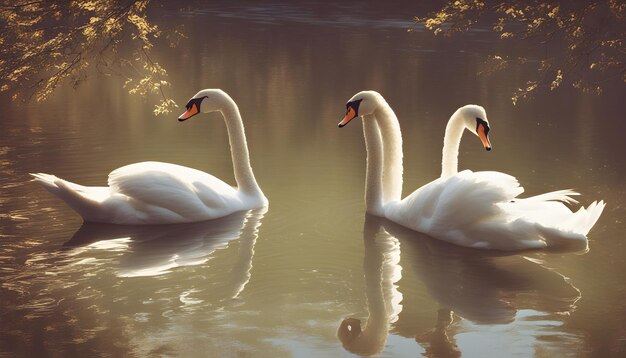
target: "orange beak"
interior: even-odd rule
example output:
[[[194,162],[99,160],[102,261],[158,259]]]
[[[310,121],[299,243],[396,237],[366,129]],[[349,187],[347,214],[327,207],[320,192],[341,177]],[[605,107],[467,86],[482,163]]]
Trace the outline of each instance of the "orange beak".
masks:
[[[478,128],[477,133],[484,147],[489,152],[492,148],[488,135],[489,134],[486,134],[484,125],[482,123],[478,125]]]
[[[357,116],[357,115],[354,109],[350,106],[349,108],[348,106],[348,110],[345,117],[344,118],[338,125],[339,129],[340,128],[344,126],[353,119]]]
[[[199,111],[196,104],[195,103],[191,105],[191,106],[187,111],[180,115],[178,118],[179,121],[183,121],[186,120],[199,113]]]

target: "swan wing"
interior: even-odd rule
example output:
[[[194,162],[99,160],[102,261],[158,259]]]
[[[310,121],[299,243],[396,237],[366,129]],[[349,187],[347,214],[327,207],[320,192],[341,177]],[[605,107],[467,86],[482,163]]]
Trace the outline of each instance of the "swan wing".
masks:
[[[586,235],[600,215],[604,206],[603,202],[593,203],[587,208],[580,208],[575,214],[564,204],[576,202],[570,196],[578,194],[570,190],[561,190],[523,199],[517,198],[524,190],[513,176],[498,172],[474,172],[466,170],[446,178],[440,178],[420,188],[401,201],[388,204],[384,211],[388,218],[402,225],[452,243],[469,247],[504,250],[517,250],[549,247],[568,250],[584,250],[587,244]]]
[[[446,178],[440,178],[420,188],[399,202],[389,204],[385,211],[388,218],[402,225],[428,234],[436,238],[462,246],[491,249],[514,250],[543,247],[546,245],[537,237],[532,235],[537,229],[529,230],[527,221],[508,221],[498,204],[512,201],[524,191],[514,177],[500,172],[480,172],[476,173],[466,170]]]
[[[450,177],[437,179],[421,187],[401,201],[387,205],[385,212],[387,217],[403,225],[425,233],[438,232],[453,227],[462,228],[487,218],[497,213],[498,209],[494,204],[512,200],[523,191],[516,179],[509,175],[497,172],[484,172],[476,173],[466,170]]]
[[[143,162],[120,167],[109,174],[108,183],[112,193],[119,194],[126,196],[133,206],[140,211],[153,211],[159,208],[172,212],[182,217],[186,221],[204,220],[224,216],[240,209],[241,203],[239,199],[237,190],[210,174],[197,170],[173,164],[156,162]]]

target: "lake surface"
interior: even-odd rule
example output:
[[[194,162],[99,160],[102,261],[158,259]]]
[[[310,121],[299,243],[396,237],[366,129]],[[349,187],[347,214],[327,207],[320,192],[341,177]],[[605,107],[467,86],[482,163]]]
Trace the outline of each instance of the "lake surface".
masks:
[[[311,1],[299,7],[286,3],[189,6],[184,12],[161,11],[159,25],[184,24],[187,36],[176,49],[156,48],[155,55],[170,72],[171,94],[181,107],[201,88],[220,88],[232,95],[243,115],[254,172],[270,203],[269,209],[240,213],[212,222],[154,227],[127,227],[87,224],[61,201],[31,181],[28,172],[45,172],[83,185],[104,185],[109,171],[130,163],[151,160],[176,163],[205,171],[234,184],[226,130],[219,114],[201,115],[179,124],[177,114],[155,117],[152,112],[154,101],[128,95],[117,78],[92,77],[77,90],[62,87],[48,103],[23,105],[0,98],[0,356],[344,357],[377,354],[382,357],[614,357],[626,355],[626,246],[625,242],[626,154],[623,87],[607,88],[603,96],[586,95],[566,88],[513,106],[509,98],[527,73],[515,67],[490,77],[478,76],[484,58],[495,46],[490,33],[478,30],[446,40],[421,32],[407,33],[412,18],[424,5],[394,7],[356,2],[337,4]],[[608,206],[589,235],[589,252],[500,254],[461,249],[364,214],[365,151],[361,126],[357,121],[340,130],[336,125],[345,113],[345,102],[358,91],[373,88],[383,94],[400,119],[404,141],[404,195],[439,176],[443,132],[449,116],[461,105],[474,102],[487,108],[494,151],[486,152],[474,136],[466,135],[461,146],[460,168],[504,171],[517,177],[528,195],[569,187],[581,192],[581,205],[604,198]]]

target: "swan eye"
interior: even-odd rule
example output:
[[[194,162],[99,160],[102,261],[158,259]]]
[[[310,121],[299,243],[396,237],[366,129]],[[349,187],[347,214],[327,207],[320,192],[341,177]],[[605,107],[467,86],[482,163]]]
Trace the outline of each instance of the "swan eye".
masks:
[[[346,106],[347,112],[349,112],[351,107],[354,110],[355,114],[355,116],[358,116],[358,110],[362,99],[358,99],[347,103]]]
[[[208,98],[208,96],[203,96],[205,97],[197,98],[192,98],[185,106],[186,109],[189,110],[195,104],[199,111],[201,103],[205,98]]]

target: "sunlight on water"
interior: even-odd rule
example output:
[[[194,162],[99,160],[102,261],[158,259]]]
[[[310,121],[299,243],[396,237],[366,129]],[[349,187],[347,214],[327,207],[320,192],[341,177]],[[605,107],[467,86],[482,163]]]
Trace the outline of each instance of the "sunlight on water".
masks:
[[[112,239],[104,241],[99,241],[85,246],[85,249],[108,250],[109,251],[124,251],[128,249],[131,238],[126,238]],[[77,251],[81,252],[87,250],[82,250],[78,249]]]

